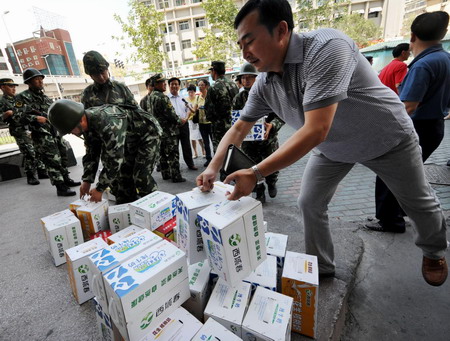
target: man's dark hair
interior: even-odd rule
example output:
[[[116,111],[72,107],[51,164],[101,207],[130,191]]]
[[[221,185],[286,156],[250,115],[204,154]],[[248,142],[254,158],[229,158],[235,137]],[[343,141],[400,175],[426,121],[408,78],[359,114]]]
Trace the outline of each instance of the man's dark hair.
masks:
[[[206,79],[201,79],[197,81],[197,85],[199,85],[200,82],[202,82],[206,85],[204,86],[208,86],[210,85],[208,80]]]
[[[188,91],[196,91],[196,87],[195,85],[191,83],[191,84],[188,85],[187,90]]]
[[[148,88],[149,86],[150,85],[151,85],[152,80],[153,79],[149,78],[145,81],[145,87]]]
[[[446,34],[447,28],[449,21],[449,16],[447,12],[441,11],[436,11],[434,12],[424,13],[416,17],[413,22],[411,26],[411,32],[415,34],[420,40],[425,41],[438,41],[442,39]]]
[[[407,43],[402,43],[400,44],[399,44],[393,49],[392,54],[394,58],[395,58],[399,57],[402,53],[404,51],[408,51],[409,49],[409,44]]]
[[[363,56],[368,60],[366,61],[373,62],[373,56],[369,56],[365,55]]]
[[[180,79],[176,77],[173,77],[169,79],[168,83],[170,86],[171,82],[176,81],[177,81],[179,85],[181,85],[181,81]]]
[[[272,34],[275,27],[282,21],[286,21],[290,31],[292,31],[294,27],[292,8],[287,0],[249,0],[240,10],[237,15],[234,22],[234,28],[236,29],[245,17],[255,10],[257,10],[259,14],[259,22],[267,28],[270,34]]]

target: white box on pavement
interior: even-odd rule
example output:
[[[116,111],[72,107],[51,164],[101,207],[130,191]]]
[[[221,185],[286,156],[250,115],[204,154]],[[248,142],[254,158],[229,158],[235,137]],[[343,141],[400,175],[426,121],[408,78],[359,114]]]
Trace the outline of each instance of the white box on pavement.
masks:
[[[162,241],[162,238],[143,228],[142,230],[105,248],[104,249],[93,254],[89,257],[92,274],[92,291],[106,312],[108,312],[108,303],[105,289],[105,285],[103,275],[104,274],[118,266],[122,263],[155,244]]]
[[[69,208],[71,212],[75,215],[77,215],[77,209],[88,204],[90,202],[83,199],[78,199],[73,202],[69,204]]]
[[[69,217],[74,216],[74,213],[67,209],[65,210],[64,210],[42,218],[40,219],[44,234],[47,240],[48,240],[48,238],[46,226],[62,218],[63,217]]]
[[[219,278],[209,300],[204,312],[205,320],[206,320],[212,317],[230,331],[240,337],[242,334],[242,324],[244,317],[250,298],[251,284],[244,282],[240,282],[234,287],[227,284],[223,279]]]
[[[262,141],[264,138],[265,131],[265,127],[264,123],[266,119],[262,118],[256,121],[252,128],[244,139],[244,141]],[[238,120],[240,116],[241,110],[233,110],[232,113],[232,126]]]
[[[249,306],[247,313],[243,322],[243,329],[242,338],[246,341],[289,341],[291,338],[291,315],[293,304],[292,298],[276,292],[268,290],[258,286]]]
[[[117,328],[112,321],[110,315],[105,312],[102,307],[94,296],[93,302],[97,320],[97,328],[100,336],[99,340],[104,341],[121,341],[123,340]]]
[[[192,341],[215,341],[219,340],[224,341],[242,341],[242,339],[228,330],[219,323],[212,318],[209,318],[203,326],[191,340]]]
[[[108,211],[108,217],[110,229],[113,234],[122,230],[131,225],[131,222],[129,208],[129,204],[120,204],[122,205],[109,206]]]
[[[263,219],[262,206],[260,202],[250,197],[243,197],[236,201],[223,201],[217,204],[211,205],[198,213],[198,219],[201,229],[202,236],[209,262],[212,269],[222,278],[231,285],[235,284],[246,277],[262,263],[267,257],[263,229]]]
[[[210,287],[209,283],[210,271],[211,269],[208,262],[209,261],[205,261],[193,264],[188,266],[189,281],[189,285],[191,296],[184,304],[183,306],[200,321],[203,321],[203,317],[205,308],[210,295]]]
[[[179,307],[159,324],[152,332],[140,341],[182,341],[191,340],[191,339],[203,325],[202,323],[185,309],[183,307]]]
[[[212,204],[217,203],[226,199],[225,195],[227,190],[232,190],[232,186],[226,185],[220,182],[215,182],[213,190],[209,192],[202,192],[197,188],[188,192],[177,194],[177,234],[176,239],[177,243],[182,250],[186,252],[188,259],[188,263],[191,264],[205,260],[207,257],[205,252],[199,224],[197,218],[197,213],[204,208]]]
[[[266,246],[267,254],[277,257],[277,265],[280,270],[282,270],[284,265],[284,261],[287,249],[288,236],[283,234],[268,232],[265,235]]]
[[[252,294],[259,285],[269,290],[273,291],[277,291],[277,260],[275,256],[268,255],[266,260],[257,267],[255,271],[254,271],[247,277],[244,280],[252,285]]]
[[[314,338],[316,337],[317,323],[318,298],[319,292],[319,276],[317,257],[315,256],[287,251],[281,280],[282,282],[282,293],[294,299],[292,318],[292,331]]]
[[[115,233],[108,237],[107,241],[109,245],[114,244],[114,243],[119,241],[130,237],[135,234],[144,230],[144,229],[135,225],[131,225],[121,230],[120,231]]]
[[[108,200],[102,199],[99,203],[91,202],[86,205],[82,206],[77,209],[77,215],[81,222],[82,228],[86,235],[90,236],[100,231],[109,229],[108,216],[107,218],[108,204]]]
[[[130,210],[130,217],[132,223],[141,227],[146,228],[152,231],[156,229],[175,216],[176,205],[175,196],[164,192],[156,191],[129,204]]]
[[[101,238],[96,238],[72,248],[67,249],[66,252],[67,267],[72,291],[77,302],[81,304],[94,297],[94,295],[91,289],[92,285],[92,274],[90,264],[88,257],[95,252],[107,247],[107,243]]]

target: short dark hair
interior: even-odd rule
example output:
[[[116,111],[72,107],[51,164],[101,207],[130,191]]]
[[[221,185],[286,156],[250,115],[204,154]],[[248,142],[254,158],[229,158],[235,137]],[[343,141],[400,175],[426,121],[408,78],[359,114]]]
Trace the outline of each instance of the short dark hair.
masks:
[[[210,85],[208,80],[206,79],[201,79],[197,81],[197,85],[199,85],[200,82],[202,82],[206,85],[204,86],[208,86]]]
[[[404,51],[408,51],[409,49],[409,44],[407,43],[402,43],[400,44],[399,44],[393,49],[392,54],[394,58],[395,58],[399,57],[402,53]]]
[[[171,82],[176,81],[177,81],[179,85],[181,85],[181,81],[180,79],[176,77],[173,77],[169,79],[168,83],[170,86]]]
[[[222,75],[224,75],[226,70],[225,67],[225,63],[218,63],[214,65],[211,69],[217,72],[217,74],[221,76]]]
[[[151,84],[152,80],[153,79],[149,78],[145,81],[145,87],[148,88],[150,84],[151,85],[153,86],[153,84]]]
[[[191,84],[188,85],[187,90],[188,91],[196,91],[196,87],[195,85],[191,83]]]
[[[424,13],[416,17],[413,22],[411,26],[411,32],[415,34],[420,40],[425,41],[436,41],[440,40],[444,37],[446,33],[449,20],[449,14],[443,11],[436,11],[434,12]]]
[[[369,62],[373,61],[373,56],[368,56],[364,55],[364,56]]]
[[[288,25],[288,29],[292,31],[294,27],[294,24],[291,6],[287,0],[249,0],[240,10],[237,15],[234,22],[234,28],[237,29],[242,20],[248,15],[255,10],[258,10],[260,24],[265,26],[272,35],[273,29],[282,21],[286,21]]]

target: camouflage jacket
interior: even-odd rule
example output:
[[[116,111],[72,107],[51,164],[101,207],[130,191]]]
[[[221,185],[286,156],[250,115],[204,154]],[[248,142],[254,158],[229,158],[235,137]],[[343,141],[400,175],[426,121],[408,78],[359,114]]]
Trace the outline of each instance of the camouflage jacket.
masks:
[[[145,111],[149,112],[148,105],[148,100],[150,96],[149,94],[148,94],[144,96],[141,100],[139,104],[140,107]]]
[[[2,115],[2,118],[3,122],[7,123],[10,127],[20,126],[19,122],[18,121],[18,115],[16,114],[15,101],[15,97],[5,95],[0,98],[0,115]],[[7,118],[8,119],[3,119],[3,115],[6,111],[10,111],[8,110],[13,110],[13,115]]]
[[[205,108],[206,116],[207,120],[213,123],[223,121],[231,124],[231,116],[232,102],[234,97],[238,94],[239,90],[235,83],[227,79],[223,76],[220,76],[215,82],[213,86],[208,90],[205,101]]]
[[[104,105],[105,104],[122,104],[136,106],[138,105],[135,100],[133,95],[129,89],[125,84],[111,80],[109,80],[104,84],[98,84],[94,83],[85,88],[81,96],[81,101],[84,105],[86,109],[91,107]]]
[[[155,89],[151,94],[148,99],[147,105],[150,113],[157,119],[163,131],[162,138],[166,138],[170,136],[174,136],[179,134],[179,128],[182,124],[182,121],[176,113],[169,98],[162,92]]]
[[[274,113],[270,113],[265,119],[265,123],[271,123],[272,127],[269,133],[268,139],[266,141],[269,143],[273,142],[278,136],[278,132],[285,123]],[[234,97],[233,102],[233,110],[242,110],[244,107],[248,99],[249,93],[249,89],[245,89],[240,92]],[[255,142],[260,142],[259,140]]]
[[[27,125],[32,133],[56,135],[56,132],[48,121],[43,124],[37,122],[37,116],[42,116],[47,117],[48,109],[53,102],[48,96],[46,96],[42,90],[34,91],[28,89],[17,95],[15,105],[20,123],[24,125]]]

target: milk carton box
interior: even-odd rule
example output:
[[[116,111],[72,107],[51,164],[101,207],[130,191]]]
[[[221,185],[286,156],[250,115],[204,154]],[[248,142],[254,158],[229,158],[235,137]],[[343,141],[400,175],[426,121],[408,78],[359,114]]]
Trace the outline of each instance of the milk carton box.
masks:
[[[107,242],[109,245],[113,244],[118,241],[128,238],[135,234],[144,230],[144,229],[135,225],[131,225],[121,230],[120,231],[115,233],[108,237]]]
[[[77,216],[77,209],[88,204],[90,202],[83,199],[77,199],[77,200],[69,204],[69,208],[72,213]]]
[[[66,250],[67,267],[72,291],[77,302],[81,304],[94,297],[91,289],[92,283],[92,277],[91,270],[88,258],[91,254],[100,250],[107,246],[106,242],[99,238],[95,239]]]
[[[284,266],[282,277],[282,293],[293,298],[292,331],[314,338],[316,337],[317,321],[317,311],[319,287],[318,268],[317,257],[315,256],[287,251]]]
[[[204,312],[204,318],[207,320],[212,317],[230,331],[240,337],[242,336],[242,324],[244,317],[250,298],[251,284],[244,282],[240,282],[234,287],[227,284],[223,279],[219,278],[209,300]]]
[[[267,254],[277,257],[277,266],[279,270],[283,270],[285,255],[286,255],[288,236],[286,235],[277,233],[267,232],[265,235],[266,246]]]
[[[177,223],[177,219],[175,215],[174,217],[155,230],[152,231],[163,239],[174,241],[174,227],[175,229]]]
[[[104,275],[105,283],[109,305],[109,311],[113,320],[121,332],[122,336],[135,340],[139,340],[148,332],[152,330],[155,324],[154,317],[166,317],[169,313],[157,312],[160,304],[165,305],[165,301],[171,299],[173,304],[177,290],[182,294],[182,300],[176,299],[178,307],[188,299],[190,295],[188,281],[188,275],[186,258],[184,252],[167,241],[163,240],[140,253]],[[178,287],[182,283],[186,288]]]
[[[258,286],[249,306],[247,313],[243,322],[243,328],[242,339],[248,341],[290,341],[291,337],[291,316],[293,305],[293,300],[292,298]]]
[[[108,217],[110,229],[113,234],[131,225],[131,222],[129,210],[129,204],[120,204],[122,205],[109,206],[108,211]]]
[[[40,219],[44,234],[46,238],[47,241],[48,239],[46,225],[48,225],[62,218],[63,217],[71,217],[75,215],[69,210],[67,208],[66,210],[60,211],[48,216],[44,217]]]
[[[262,206],[260,202],[250,197],[243,197],[236,201],[223,201],[217,204],[211,205],[198,213],[198,219],[207,256],[212,269],[222,278],[232,286],[249,275],[267,257],[263,229],[263,223]]]
[[[99,334],[98,340],[105,341],[121,341],[123,340],[117,328],[112,321],[110,315],[105,312],[102,307],[98,302],[94,296],[93,301],[97,322],[97,327]]]
[[[271,291],[277,291],[277,262],[276,257],[268,255],[266,260],[262,263],[247,277],[244,280],[252,285],[252,295],[259,285]]]
[[[244,139],[244,141],[262,141],[264,138],[265,131],[265,127],[264,123],[266,118],[262,118],[257,120],[252,128]],[[233,110],[232,113],[232,125],[236,124],[235,123],[239,118],[242,110]]]
[[[198,331],[203,325],[202,323],[185,309],[180,307],[165,318],[151,333],[144,337],[141,341],[181,341],[190,340]]]
[[[176,206],[175,196],[164,192],[156,191],[129,204],[131,221],[134,224],[152,231],[156,229],[163,224],[174,217]]]
[[[91,202],[86,205],[82,206],[77,209],[77,215],[81,222],[82,228],[85,236],[90,236],[102,230],[109,230],[109,225],[107,215],[108,207],[108,203],[106,199],[102,199],[102,201],[95,203],[96,202]]]
[[[212,191],[208,192],[202,192],[197,188],[191,191],[179,194],[177,194],[177,243],[182,250],[186,252],[190,264],[196,263],[202,261],[207,258],[204,248],[200,227],[198,223],[197,215],[199,211],[208,206],[215,203],[226,200],[225,194],[228,187],[220,182],[216,182]]]
[[[231,332],[222,325],[214,320],[213,318],[209,318],[203,326],[191,340],[192,341],[210,341],[208,340],[214,341],[218,340],[229,341],[237,341],[242,340],[241,338]]]
[[[208,299],[210,295],[210,291],[209,278],[211,269],[208,262],[206,260],[201,262],[189,265],[188,269],[189,281],[189,285],[191,296],[183,305],[189,312],[195,316],[198,320],[203,321],[203,313],[205,309]]]
[[[160,237],[145,229],[132,235],[128,238],[123,239],[91,255],[89,258],[91,266],[92,276],[92,290],[97,299],[107,313],[108,311],[108,303],[105,289],[105,285],[103,275],[104,274],[120,265],[123,262],[162,240]]]

